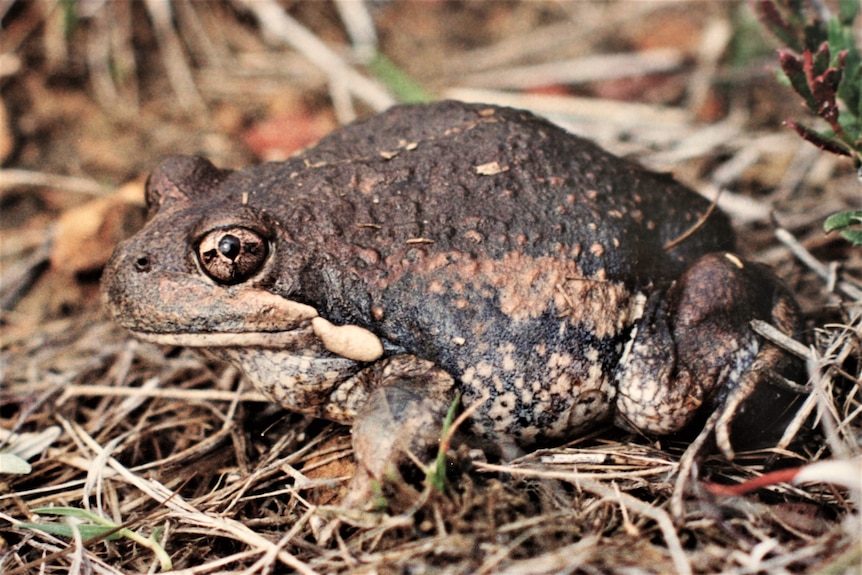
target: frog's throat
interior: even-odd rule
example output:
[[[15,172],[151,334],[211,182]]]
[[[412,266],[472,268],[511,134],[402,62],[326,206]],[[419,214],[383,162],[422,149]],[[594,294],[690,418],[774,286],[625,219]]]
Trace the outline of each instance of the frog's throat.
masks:
[[[276,349],[289,349],[298,347],[309,339],[309,327],[284,331],[260,332],[160,333],[133,331],[134,335],[141,340],[164,345],[174,345],[188,347],[252,347]],[[383,355],[384,350],[380,338],[367,329],[354,325],[337,326],[318,316],[311,319],[310,328],[314,335],[327,350],[347,359],[364,362],[375,361]]]

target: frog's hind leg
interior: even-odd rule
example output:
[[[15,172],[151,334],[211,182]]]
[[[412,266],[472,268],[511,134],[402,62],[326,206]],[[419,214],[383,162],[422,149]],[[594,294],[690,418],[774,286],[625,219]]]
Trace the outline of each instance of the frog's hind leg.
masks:
[[[702,257],[682,277],[667,295],[674,309],[672,316],[673,337],[679,362],[685,364],[705,388],[705,413],[739,404],[716,423],[719,447],[727,454],[731,454],[730,439],[747,447],[762,446],[779,437],[788,421],[787,410],[798,395],[775,384],[771,373],[797,379],[803,372],[802,362],[756,334],[751,324],[753,320],[766,321],[791,338],[801,335],[800,313],[791,295],[768,268],[727,253],[713,253]]]
[[[764,344],[751,326],[751,320],[764,320],[791,336],[799,334],[799,312],[788,292],[764,266],[744,261],[730,253],[712,253],[701,257],[665,292],[653,293],[624,353],[616,377],[618,390],[616,424],[643,432],[658,435],[675,433],[698,419],[702,420],[727,401],[732,393],[754,372],[755,383],[765,382],[765,369],[788,375],[802,365],[770,344]],[[746,405],[739,413],[756,411],[751,430],[742,430],[734,436],[753,444],[764,433],[758,427],[770,422],[793,397],[790,393],[756,393],[759,405]],[[752,393],[761,386],[752,384]]]
[[[618,390],[616,424],[642,432],[659,435],[679,432],[694,422],[706,420],[704,427],[681,460],[673,511],[681,514],[684,484],[692,474],[698,457],[712,445],[708,441],[714,436],[720,450],[729,457],[733,456],[732,442],[749,447],[762,447],[777,439],[792,416],[791,404],[799,397],[793,391],[772,384],[772,373],[795,378],[803,371],[801,362],[758,336],[751,325],[752,320],[764,320],[791,337],[800,333],[800,314],[790,294],[766,268],[728,253],[710,253],[695,261],[682,276],[663,293],[653,293],[626,349],[616,378]]]
[[[767,268],[726,253],[715,253],[704,256],[693,265],[667,293],[671,310],[669,322],[677,361],[703,386],[704,402],[702,413],[708,416],[702,430],[683,455],[671,506],[674,515],[681,515],[686,482],[693,477],[696,462],[709,445],[712,436],[718,448],[730,459],[734,456],[732,443],[749,449],[774,445],[792,418],[794,403],[800,398],[796,392],[774,383],[784,377],[799,378],[803,372],[802,362],[756,334],[751,324],[753,320],[766,321],[788,336],[799,336],[801,329],[800,312],[789,293]]]

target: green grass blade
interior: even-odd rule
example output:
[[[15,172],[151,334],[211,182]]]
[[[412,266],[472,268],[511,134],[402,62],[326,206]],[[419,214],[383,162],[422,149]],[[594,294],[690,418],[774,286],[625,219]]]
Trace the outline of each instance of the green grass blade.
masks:
[[[120,532],[109,533],[116,528],[103,525],[81,524],[74,526],[57,523],[41,523],[22,522],[18,526],[58,536],[70,538],[74,538],[74,530],[77,530],[85,540],[96,537],[102,537],[106,540],[119,540],[122,536]]]
[[[436,98],[398,66],[383,54],[378,52],[368,65],[369,71],[388,88],[399,101],[405,103],[431,102]]]

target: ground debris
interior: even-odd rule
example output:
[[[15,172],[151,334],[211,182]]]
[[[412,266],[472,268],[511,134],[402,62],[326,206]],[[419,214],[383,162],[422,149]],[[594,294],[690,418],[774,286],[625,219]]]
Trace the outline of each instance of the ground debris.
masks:
[[[15,139],[4,167],[63,178],[0,188],[0,261],[5,289],[11,271],[22,270],[0,317],[0,429],[0,456],[17,435],[59,429],[61,434],[29,459],[30,473],[8,475],[0,459],[0,573],[145,573],[159,569],[152,553],[126,538],[82,542],[20,527],[19,523],[55,521],[33,511],[46,506],[80,506],[162,544],[176,568],[191,572],[416,573],[853,573],[862,566],[860,493],[832,483],[773,484],[744,495],[715,494],[704,482],[735,486],[774,470],[823,460],[854,461],[862,448],[862,308],[855,298],[862,276],[862,253],[819,228],[824,216],[859,201],[853,170],[806,152],[780,122],[799,109],[763,72],[764,59],[733,67],[717,60],[731,45],[703,51],[705,31],[737,24],[742,8],[734,4],[640,3],[368,3],[383,54],[401,55],[397,63],[425,87],[438,93],[476,94],[458,81],[482,73],[481,96],[533,107],[620,154],[631,154],[705,192],[730,187],[718,202],[738,222],[743,255],[771,264],[797,295],[810,328],[810,397],[792,435],[780,449],[704,458],[683,496],[683,514],[673,519],[669,508],[685,443],[676,439],[653,440],[606,428],[572,443],[502,462],[486,462],[467,453],[451,453],[446,493],[415,484],[384,486],[389,512],[354,515],[336,504],[353,466],[349,429],[285,412],[264,401],[234,370],[180,349],[136,342],[98,311],[98,270],[45,273],[55,223],[71,210],[128,181],[138,182],[167,153],[204,153],[226,167],[259,159],[241,144],[248,127],[287,117],[318,125],[366,112],[381,86],[350,53],[353,40],[332,2],[290,3],[292,19],[328,45],[348,84],[263,33],[252,13],[229,1],[168,3],[157,30],[150,28],[147,3],[99,3],[64,29],[63,13],[46,2],[6,2],[0,48],[25,65],[3,70],[3,133]],[[624,63],[657,47],[674,56],[659,72],[608,76],[602,53]],[[535,71],[554,63],[584,66],[602,73],[569,85],[536,83]],[[530,77],[530,92],[505,91],[503,70],[516,70]],[[776,241],[770,216],[794,239]],[[319,536],[332,521],[339,521],[328,540]],[[686,93],[695,73],[698,97]],[[186,110],[172,104],[182,91]],[[489,174],[507,167],[477,166]],[[178,69],[190,82],[177,82]]]

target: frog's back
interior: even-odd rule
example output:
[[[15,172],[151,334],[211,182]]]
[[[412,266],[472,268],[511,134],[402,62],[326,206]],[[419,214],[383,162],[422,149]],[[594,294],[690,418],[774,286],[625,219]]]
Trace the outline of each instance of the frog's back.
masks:
[[[692,228],[709,207],[708,202],[672,179],[616,158],[595,145],[524,111],[447,101],[430,105],[397,107],[327,136],[317,146],[286,162],[258,167],[268,178],[251,171],[240,172],[265,193],[284,224],[317,231],[298,239],[319,252],[335,250],[340,258],[346,246],[374,251],[382,262],[406,250],[421,248],[424,253],[463,252],[498,259],[515,252],[536,256],[565,251],[589,277],[601,272],[606,278],[650,282],[673,277],[691,260],[708,251],[732,248],[732,231],[723,215],[714,213],[700,229],[669,255],[663,246]]]

